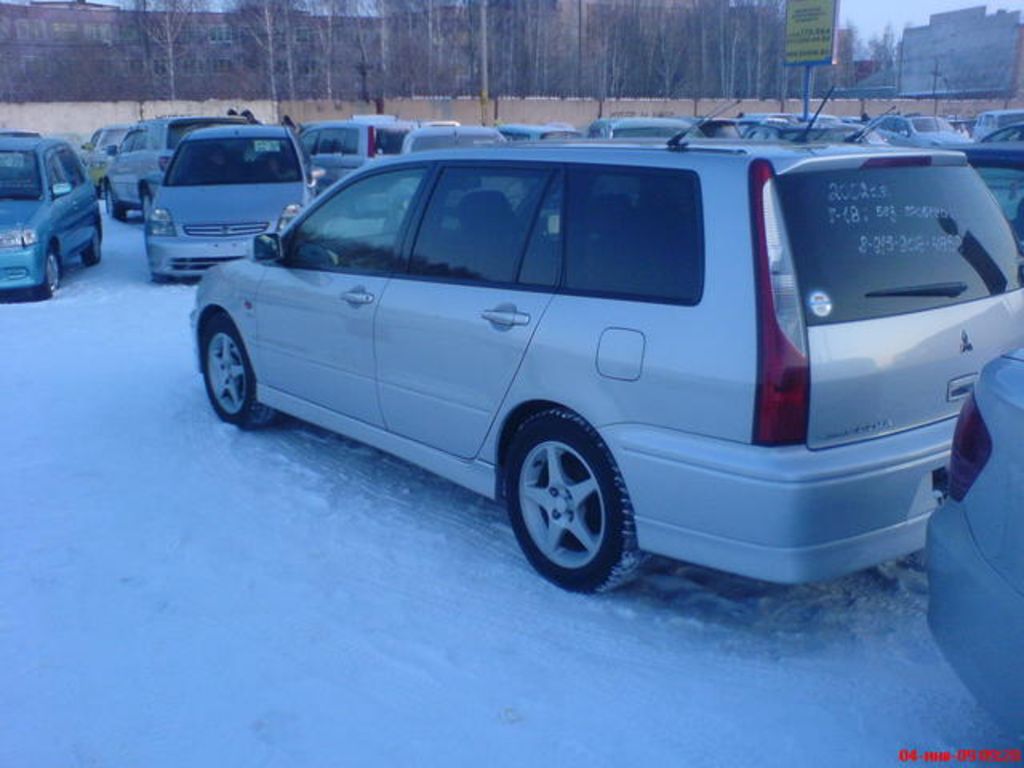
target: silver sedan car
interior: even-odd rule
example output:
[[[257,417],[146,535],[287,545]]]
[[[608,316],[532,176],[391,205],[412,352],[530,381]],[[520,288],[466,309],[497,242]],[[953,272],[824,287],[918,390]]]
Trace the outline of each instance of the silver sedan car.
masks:
[[[155,282],[177,277],[197,276],[215,264],[251,255],[253,236],[283,230],[311,199],[315,174],[309,171],[290,131],[280,126],[245,125],[200,129],[188,135],[178,146],[146,222],[145,239],[150,272]]]
[[[929,614],[930,626],[945,655],[975,696],[1016,736],[1024,740],[1024,610],[1024,440],[1024,349],[991,362],[984,370],[973,397],[966,402],[956,429],[950,472],[951,501],[932,516],[928,538],[931,599]]]

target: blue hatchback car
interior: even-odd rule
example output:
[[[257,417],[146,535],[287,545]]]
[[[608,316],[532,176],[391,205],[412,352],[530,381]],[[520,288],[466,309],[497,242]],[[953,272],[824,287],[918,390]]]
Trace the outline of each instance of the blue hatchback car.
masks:
[[[59,287],[64,268],[72,259],[78,257],[86,267],[96,265],[101,259],[102,222],[94,188],[72,147],[64,141],[38,138],[0,138],[0,296],[26,292],[38,298],[50,298]]]

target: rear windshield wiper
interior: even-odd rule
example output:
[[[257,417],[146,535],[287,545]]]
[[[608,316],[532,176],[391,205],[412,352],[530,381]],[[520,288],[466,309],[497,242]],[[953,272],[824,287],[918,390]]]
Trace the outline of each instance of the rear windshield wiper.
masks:
[[[874,291],[865,294],[865,298],[900,297],[942,297],[955,298],[967,291],[968,287],[966,283],[960,282],[948,282],[893,288]]]

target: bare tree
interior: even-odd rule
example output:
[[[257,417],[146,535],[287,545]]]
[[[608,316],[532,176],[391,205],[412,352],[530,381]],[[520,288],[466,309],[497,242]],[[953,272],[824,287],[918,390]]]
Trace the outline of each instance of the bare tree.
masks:
[[[183,44],[187,29],[194,18],[194,14],[207,9],[208,5],[206,0],[135,0],[135,9],[138,13],[143,32],[148,41],[157,52],[158,59],[166,75],[169,99],[174,100],[178,97],[178,64],[183,52]]]

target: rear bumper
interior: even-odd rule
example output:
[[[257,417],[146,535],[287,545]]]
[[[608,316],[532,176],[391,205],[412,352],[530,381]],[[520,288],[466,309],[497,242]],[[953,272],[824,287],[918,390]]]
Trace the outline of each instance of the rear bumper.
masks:
[[[951,503],[933,516],[928,533],[928,563],[930,586],[929,625],[945,656],[974,695],[1015,736],[1024,740],[1024,667],[1020,658],[1024,645],[1024,595],[1017,591],[989,565],[978,548],[961,504]]]
[[[937,487],[948,459],[955,420],[950,420],[889,437],[815,452],[804,447],[766,448],[711,439],[640,425],[617,425],[601,430],[625,477],[635,509],[639,547],[649,552],[770,581],[793,583],[833,578],[917,551],[924,546],[928,516],[940,504],[941,492]]]
[[[173,237],[153,237],[146,235],[146,252],[152,274],[169,277],[179,277],[200,276],[209,268],[218,264],[237,259],[251,257],[253,246],[253,236],[237,238],[200,238],[183,236]]]

